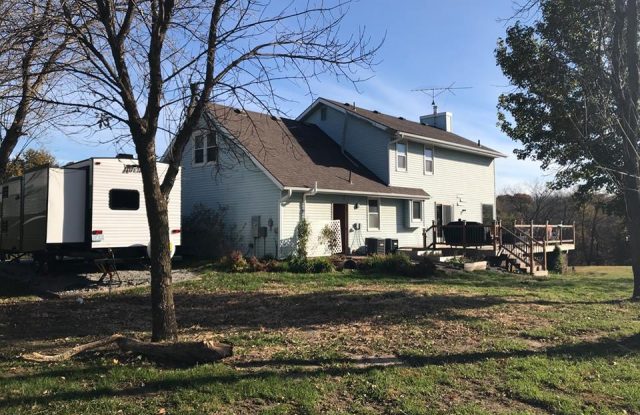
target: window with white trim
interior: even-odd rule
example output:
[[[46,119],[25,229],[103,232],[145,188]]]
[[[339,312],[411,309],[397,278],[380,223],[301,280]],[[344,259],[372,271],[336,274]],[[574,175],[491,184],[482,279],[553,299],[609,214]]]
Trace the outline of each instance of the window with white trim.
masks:
[[[368,199],[368,230],[380,230],[380,199]]]
[[[217,136],[215,132],[212,132],[207,135],[206,159],[207,157],[206,162],[217,162],[218,156]]]
[[[401,171],[407,171],[407,143],[396,143],[396,170]]]
[[[217,133],[213,132],[206,135],[199,135],[194,137],[193,156],[193,165],[200,165],[211,162],[217,162],[218,156],[218,150],[216,134]]]
[[[423,216],[423,214],[422,201],[418,201],[414,200],[415,201],[411,201],[412,207],[411,218],[412,222],[422,222]]]
[[[195,165],[204,164],[205,160],[204,147],[204,142],[205,138],[202,134],[194,138],[193,155],[193,164]]]
[[[424,149],[424,170],[425,174],[433,174],[434,170],[434,151],[432,147],[429,147],[425,146]]]

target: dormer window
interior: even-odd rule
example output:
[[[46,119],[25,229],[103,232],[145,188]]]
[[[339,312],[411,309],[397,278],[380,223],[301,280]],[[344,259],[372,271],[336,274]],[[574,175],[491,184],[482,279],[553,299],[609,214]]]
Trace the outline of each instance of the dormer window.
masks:
[[[217,138],[215,132],[212,132],[207,135],[207,162],[217,162],[218,154]]]
[[[406,143],[396,143],[396,170],[401,171],[407,171],[407,147]]]
[[[211,162],[216,162],[218,157],[218,149],[216,137],[216,133],[214,132],[205,135],[199,135],[194,137],[193,158],[193,165],[200,165]]]
[[[194,138],[194,149],[193,162],[195,165],[204,164],[204,136],[200,135]]]

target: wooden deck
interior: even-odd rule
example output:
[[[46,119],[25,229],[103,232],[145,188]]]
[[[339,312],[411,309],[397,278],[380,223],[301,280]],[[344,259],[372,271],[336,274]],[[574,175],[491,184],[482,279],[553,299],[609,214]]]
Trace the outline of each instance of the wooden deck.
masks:
[[[487,225],[460,221],[444,225],[433,224],[423,232],[423,248],[427,251],[435,251],[447,249],[472,250],[485,251],[497,257],[504,257],[506,261],[506,267],[512,269],[525,270],[533,275],[547,274],[547,255],[557,247],[564,252],[575,250],[575,224],[570,225],[560,224],[518,224],[504,225],[499,220]]]

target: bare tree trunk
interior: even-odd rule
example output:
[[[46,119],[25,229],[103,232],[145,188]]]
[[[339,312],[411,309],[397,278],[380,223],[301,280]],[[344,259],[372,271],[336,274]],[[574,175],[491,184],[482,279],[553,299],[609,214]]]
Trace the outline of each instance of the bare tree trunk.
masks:
[[[588,265],[592,265],[594,262],[594,252],[595,244],[597,236],[597,227],[598,219],[599,207],[596,201],[594,199],[593,206],[593,216],[591,222],[591,228],[590,241],[589,254]]]
[[[169,226],[168,215],[168,201],[162,194],[158,177],[155,152],[154,140],[148,140],[147,145],[136,146],[143,180],[145,200],[150,236],[151,293],[152,313],[152,341],[177,340],[177,325],[172,285]]]
[[[625,170],[624,183],[624,194],[626,206],[627,225],[630,238],[631,251],[634,280],[634,288],[632,298],[640,301],[640,183],[639,178],[640,174],[638,150],[638,103],[640,84],[638,44],[638,15],[637,0],[627,0],[625,18],[626,16],[626,66],[625,70],[627,83],[625,90],[620,96],[622,102],[621,108],[624,113],[622,119],[624,150],[624,166]],[[621,47],[619,42],[615,47]]]
[[[634,284],[632,298],[634,300],[640,300],[640,197],[638,197],[638,190],[630,189],[625,191],[626,213],[626,219],[630,242],[630,247],[633,273],[634,277]]]

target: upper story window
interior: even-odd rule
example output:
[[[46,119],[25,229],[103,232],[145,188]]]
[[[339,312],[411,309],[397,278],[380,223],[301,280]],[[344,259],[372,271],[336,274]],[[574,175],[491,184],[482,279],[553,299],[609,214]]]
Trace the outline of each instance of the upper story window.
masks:
[[[193,157],[193,163],[196,165],[204,164],[210,162],[216,162],[218,157],[218,149],[216,137],[216,133],[214,132],[205,136],[203,135],[199,135],[194,138]]]
[[[426,147],[425,145],[424,152],[424,172],[427,174],[433,174],[434,170],[434,152],[432,147]]]
[[[322,106],[320,110],[320,117],[322,121],[325,121],[327,118],[327,108],[326,106]]]
[[[404,143],[396,143],[396,170],[401,171],[407,171],[407,145]]]

